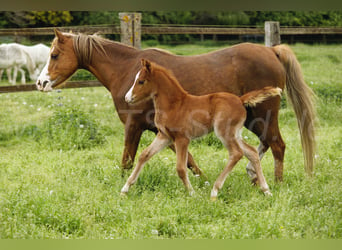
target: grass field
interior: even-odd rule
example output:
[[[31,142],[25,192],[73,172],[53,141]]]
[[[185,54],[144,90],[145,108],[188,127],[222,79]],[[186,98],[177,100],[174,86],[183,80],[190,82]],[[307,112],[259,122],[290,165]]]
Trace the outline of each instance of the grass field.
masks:
[[[341,194],[342,172],[342,107],[341,103],[342,47],[338,45],[307,45],[299,44],[292,46],[303,68],[306,81],[318,95],[317,105],[319,124],[317,131],[317,150],[314,178],[310,179],[305,175],[299,135],[294,114],[291,108],[286,106],[280,110],[280,127],[286,146],[284,181],[281,185],[274,182],[272,154],[268,151],[262,162],[263,171],[274,197],[265,197],[258,188],[251,185],[245,171],[247,160],[243,159],[234,169],[219,194],[218,201],[212,203],[209,198],[212,185],[227,161],[227,152],[212,134],[192,143],[190,149],[196,161],[208,177],[210,185],[190,174],[190,179],[197,194],[191,197],[187,195],[175,169],[175,154],[168,149],[155,156],[144,168],[137,183],[131,188],[127,198],[120,197],[120,190],[129,175],[122,179],[120,169],[124,132],[113,105],[110,94],[103,88],[69,89],[45,94],[36,92],[0,94],[0,239],[147,239],[342,239],[342,203]],[[196,54],[219,48],[197,45],[163,47],[177,54]],[[138,155],[154,138],[153,133],[145,132],[140,144]],[[242,136],[255,146],[259,143],[254,135],[245,130]]]

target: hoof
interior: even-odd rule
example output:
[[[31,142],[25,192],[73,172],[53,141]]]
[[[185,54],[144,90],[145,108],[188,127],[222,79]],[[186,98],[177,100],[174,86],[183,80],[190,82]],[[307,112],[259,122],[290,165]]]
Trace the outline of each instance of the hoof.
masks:
[[[252,179],[251,178],[251,182],[254,186],[258,186],[259,182],[258,183],[258,178],[256,177]]]
[[[120,192],[120,197],[125,198],[127,197],[127,192]]]
[[[195,195],[195,191],[192,189],[188,191],[189,196],[191,196],[191,197]]]
[[[210,200],[213,202],[216,202],[217,201],[217,197],[216,196],[212,196],[211,198],[210,196]]]
[[[270,191],[266,191],[264,192],[265,196],[272,197],[273,196],[271,192]]]

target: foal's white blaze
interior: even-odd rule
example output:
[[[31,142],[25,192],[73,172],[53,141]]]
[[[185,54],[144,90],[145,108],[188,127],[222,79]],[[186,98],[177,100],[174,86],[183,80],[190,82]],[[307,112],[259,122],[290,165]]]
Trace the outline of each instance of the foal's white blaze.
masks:
[[[139,77],[141,71],[140,71],[136,74],[135,79],[133,85],[130,89],[126,94],[125,97],[125,101],[129,103],[133,101],[133,90],[137,80]]]
[[[54,90],[53,89],[52,86],[55,82],[55,80],[53,81],[52,82],[48,71],[48,67],[50,63],[50,57],[49,57],[46,64],[42,70],[36,82],[37,89],[40,91],[45,91],[45,92]]]

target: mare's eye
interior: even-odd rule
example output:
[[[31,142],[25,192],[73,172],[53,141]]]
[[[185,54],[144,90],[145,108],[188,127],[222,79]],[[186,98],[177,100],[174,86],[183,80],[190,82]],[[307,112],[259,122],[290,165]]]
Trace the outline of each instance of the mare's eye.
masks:
[[[58,54],[51,54],[51,59],[57,60],[56,59],[58,58]]]
[[[144,84],[145,82],[145,80],[139,80],[138,83],[140,84]]]

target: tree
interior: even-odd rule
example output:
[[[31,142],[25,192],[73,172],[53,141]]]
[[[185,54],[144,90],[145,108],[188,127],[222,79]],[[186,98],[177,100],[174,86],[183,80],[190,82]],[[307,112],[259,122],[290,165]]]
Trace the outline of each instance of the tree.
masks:
[[[60,26],[64,26],[70,24],[73,18],[69,11],[18,11],[14,12],[0,12],[0,23],[1,27],[8,28],[34,27],[39,27]]]

